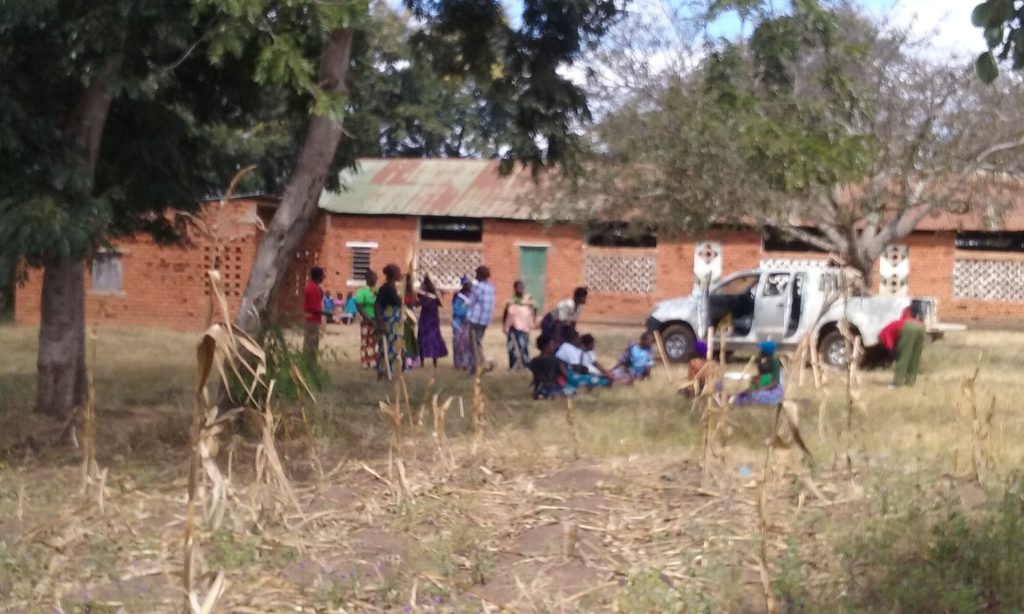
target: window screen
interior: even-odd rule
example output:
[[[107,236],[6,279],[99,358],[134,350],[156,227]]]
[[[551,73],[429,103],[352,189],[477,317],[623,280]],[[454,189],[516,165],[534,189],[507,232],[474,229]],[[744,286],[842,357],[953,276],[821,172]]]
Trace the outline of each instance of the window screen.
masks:
[[[119,292],[123,290],[122,262],[122,254],[115,252],[102,252],[93,257],[92,264],[92,290],[99,292]]]
[[[420,229],[420,239],[426,241],[452,241],[477,243],[482,241],[482,223],[480,219],[475,218],[426,216],[421,218]]]
[[[586,240],[587,245],[598,247],[627,247],[652,248],[657,246],[657,239],[655,233],[649,229],[622,223],[610,223],[596,226],[587,233]]]
[[[955,245],[957,249],[964,250],[991,251],[1018,252],[1024,251],[1024,232],[958,232],[955,238]]]
[[[765,252],[792,252],[815,253],[824,253],[825,251],[809,243],[793,237],[777,229],[769,228],[764,231],[763,238],[763,248]],[[815,228],[801,228],[802,232],[818,237],[823,237],[823,233]]]

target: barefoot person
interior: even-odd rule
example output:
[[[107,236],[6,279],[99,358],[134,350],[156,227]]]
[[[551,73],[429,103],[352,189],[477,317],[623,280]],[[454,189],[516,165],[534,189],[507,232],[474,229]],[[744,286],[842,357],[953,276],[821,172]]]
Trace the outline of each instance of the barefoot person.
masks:
[[[420,306],[420,313],[418,325],[418,332],[420,359],[424,365],[427,358],[431,359],[434,367],[436,367],[438,358],[442,358],[448,356],[448,351],[440,330],[440,309],[442,305],[442,300],[430,276],[426,275],[423,280],[418,294]]]
[[[470,297],[467,318],[473,343],[474,359],[474,369],[482,366],[485,359],[482,343],[486,329],[492,321],[495,302],[495,287],[489,282],[490,276],[490,269],[485,266],[479,266],[476,271],[477,282],[474,286]]]
[[[896,361],[893,380],[891,388],[907,385],[914,386],[919,371],[920,359],[923,349],[925,333],[925,327],[922,321],[917,318],[911,307],[907,307],[903,311],[900,318],[888,324],[881,332],[879,336],[880,342],[891,352],[896,352]]]
[[[365,369],[373,368],[377,362],[377,351],[378,341],[377,337],[375,307],[378,277],[374,271],[367,271],[365,275],[365,285],[359,288],[353,296],[355,308],[360,317],[360,363]]]
[[[461,281],[462,287],[453,299],[452,308],[452,339],[454,366],[460,370],[471,370],[473,365],[473,348],[468,323],[466,319],[469,308],[469,302],[473,286],[471,279],[467,276],[462,276]]]
[[[548,313],[543,318],[541,324],[541,332],[550,336],[558,346],[569,331],[576,331],[576,327],[581,315],[582,309],[587,301],[588,291],[586,287],[578,287],[574,290],[573,297],[562,300]]]
[[[394,264],[387,264],[383,270],[385,280],[377,292],[374,308],[376,319],[376,327],[379,341],[377,361],[378,379],[387,378],[398,375],[402,367],[401,356],[398,351],[399,340],[401,335],[400,324],[403,305],[397,286],[402,277],[400,268]]]
[[[529,335],[534,326],[536,315],[536,309],[532,297],[525,293],[525,288],[522,280],[517,280],[513,286],[513,295],[506,303],[502,320],[507,339],[507,345],[510,369],[521,368],[527,368],[529,363]]]
[[[313,267],[310,271],[310,275],[304,290],[304,331],[303,354],[312,363],[316,363],[319,350],[320,333],[324,314],[324,297],[321,287],[325,277],[323,269],[319,267]]]

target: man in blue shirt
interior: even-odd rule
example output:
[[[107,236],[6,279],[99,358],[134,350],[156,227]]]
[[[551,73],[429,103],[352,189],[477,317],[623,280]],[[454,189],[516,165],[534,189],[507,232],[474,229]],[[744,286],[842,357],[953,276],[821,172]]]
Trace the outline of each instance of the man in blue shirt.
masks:
[[[481,266],[476,269],[477,281],[470,296],[468,313],[466,318],[470,326],[470,331],[474,349],[474,368],[482,364],[484,357],[482,341],[486,328],[492,321],[495,302],[495,287],[489,282],[490,272],[486,266]]]

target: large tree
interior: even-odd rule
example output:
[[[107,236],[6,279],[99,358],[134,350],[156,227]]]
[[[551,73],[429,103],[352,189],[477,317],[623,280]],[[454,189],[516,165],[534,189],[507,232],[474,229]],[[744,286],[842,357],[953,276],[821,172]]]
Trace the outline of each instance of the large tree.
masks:
[[[886,246],[909,234],[923,218],[939,210],[963,211],[998,197],[994,172],[1014,169],[1017,158],[1008,151],[1020,145],[1018,93],[982,87],[970,78],[968,67],[938,64],[915,52],[907,36],[846,8],[833,10],[800,0],[787,13],[750,11],[751,3],[743,3],[754,23],[749,37],[710,43],[696,69],[662,76],[638,98],[631,98],[603,122],[597,133],[602,152],[595,162],[594,182],[605,206],[599,212],[621,218],[626,209],[665,230],[698,231],[712,224],[741,223],[769,226],[832,253],[871,279],[874,265]]]
[[[563,74],[607,29],[619,11],[620,0],[525,0],[515,27],[497,0],[472,1],[456,0],[410,1],[406,3],[423,26],[415,42],[441,75],[473,84],[471,94],[481,98],[491,125],[502,125],[506,144],[500,153],[505,171],[517,162],[539,169],[558,165],[572,170],[577,162],[577,124],[590,118],[584,91]],[[276,212],[261,240],[235,324],[250,332],[258,331],[295,252],[316,218],[320,193],[334,177],[352,90],[353,41],[369,21],[367,3],[351,0],[330,3],[296,1],[286,5],[289,12],[301,11],[305,27],[282,23],[279,17],[285,9],[277,2],[239,3],[227,0],[195,0],[199,7],[210,7],[234,17],[236,28],[221,33],[225,52],[240,49],[255,39],[263,48],[266,68],[256,76],[298,84],[307,96],[312,114]]]
[[[19,260],[43,268],[42,307],[38,357],[37,410],[62,418],[85,399],[84,268],[89,259],[116,237],[146,231],[162,242],[180,239],[180,230],[163,214],[168,207],[188,208],[215,190],[236,165],[233,157],[246,157],[265,140],[240,129],[249,125],[247,107],[262,99],[250,79],[238,81],[237,73],[252,74],[252,58],[241,58],[217,71],[199,58],[216,22],[211,16],[194,14],[188,0],[114,0],[107,2],[4,2],[0,17],[0,150],[0,274],[9,272]]]

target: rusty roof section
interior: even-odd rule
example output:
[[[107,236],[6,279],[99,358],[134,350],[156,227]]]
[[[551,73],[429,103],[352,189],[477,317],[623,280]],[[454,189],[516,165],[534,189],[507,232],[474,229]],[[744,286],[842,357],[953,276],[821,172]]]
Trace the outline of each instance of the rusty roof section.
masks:
[[[346,188],[341,192],[322,192],[319,205],[326,211],[342,214],[369,215],[444,216],[521,220],[547,220],[566,216],[573,205],[558,196],[558,191],[538,187],[528,170],[517,168],[508,178],[498,175],[498,160],[460,159],[368,159],[358,160],[358,172],[344,171],[340,180]],[[1024,202],[1018,197],[1024,182],[1004,179],[986,184],[976,207],[968,213],[934,212],[918,223],[917,230],[926,232],[949,231],[1024,231]]]
[[[458,159],[361,159],[358,163],[358,172],[344,171],[340,180],[345,188],[342,192],[323,192],[319,206],[326,211],[344,214],[430,216],[448,216],[527,220],[543,218],[539,207],[540,193],[528,170],[518,169],[506,178],[498,174],[498,160]]]

